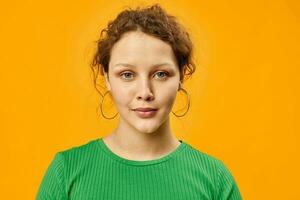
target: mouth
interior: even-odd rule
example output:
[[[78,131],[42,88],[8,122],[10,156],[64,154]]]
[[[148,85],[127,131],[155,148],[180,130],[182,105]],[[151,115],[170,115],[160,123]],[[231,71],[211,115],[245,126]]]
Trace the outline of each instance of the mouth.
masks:
[[[157,108],[156,110],[142,111],[137,110],[133,110],[136,114],[138,117],[143,118],[150,118],[154,116],[157,112]]]

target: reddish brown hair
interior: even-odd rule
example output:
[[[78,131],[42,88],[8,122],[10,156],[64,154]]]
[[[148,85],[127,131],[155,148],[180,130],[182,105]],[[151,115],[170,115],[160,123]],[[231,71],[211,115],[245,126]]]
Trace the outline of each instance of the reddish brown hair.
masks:
[[[135,9],[128,8],[117,15],[116,19],[109,21],[107,27],[101,30],[100,38],[97,41],[97,50],[94,55],[90,66],[93,72],[95,86],[97,90],[97,80],[99,71],[103,77],[103,70],[108,74],[111,51],[113,46],[121,37],[125,32],[134,31],[141,31],[152,36],[154,36],[170,44],[176,58],[180,73],[180,80],[182,82],[193,74],[196,68],[192,58],[193,50],[193,45],[188,33],[180,23],[178,23],[176,17],[168,14],[166,12],[159,4],[154,4],[154,5],[143,8],[138,7]]]

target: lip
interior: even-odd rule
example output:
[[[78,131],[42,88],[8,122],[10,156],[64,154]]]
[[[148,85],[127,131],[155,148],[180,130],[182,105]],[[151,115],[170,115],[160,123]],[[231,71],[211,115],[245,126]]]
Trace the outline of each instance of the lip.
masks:
[[[149,118],[154,116],[157,112],[157,110],[144,111],[134,110],[134,111],[137,115],[138,116],[142,118]]]
[[[132,109],[135,111],[140,111],[144,112],[151,111],[156,111],[157,109],[149,107],[144,107],[146,108],[139,107],[141,108]]]

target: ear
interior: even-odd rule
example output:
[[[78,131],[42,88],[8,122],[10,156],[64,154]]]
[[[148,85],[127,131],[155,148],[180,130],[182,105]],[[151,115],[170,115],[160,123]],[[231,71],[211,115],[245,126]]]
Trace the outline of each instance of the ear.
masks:
[[[105,83],[108,90],[109,92],[111,89],[111,87],[110,86],[108,74],[103,70],[103,72],[105,79]]]
[[[178,91],[180,90],[182,86],[182,82],[180,80],[179,84]]]

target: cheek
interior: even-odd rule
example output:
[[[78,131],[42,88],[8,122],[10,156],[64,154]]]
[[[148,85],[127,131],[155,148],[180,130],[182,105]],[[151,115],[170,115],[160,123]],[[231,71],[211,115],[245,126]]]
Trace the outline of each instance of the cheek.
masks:
[[[173,85],[169,87],[168,87],[163,90],[159,90],[159,99],[160,99],[162,104],[169,105],[169,107],[173,107],[172,106],[176,98],[177,92],[178,87]]]
[[[127,96],[126,93],[123,91],[120,90],[116,91],[112,91],[112,95],[114,99],[115,104],[117,104],[117,106],[120,105],[125,104],[128,98],[128,94]]]
[[[132,95],[129,89],[127,88],[122,87],[118,86],[114,86],[111,91],[112,93],[113,99],[116,106],[121,108],[122,107],[128,107],[128,106],[132,100]]]

